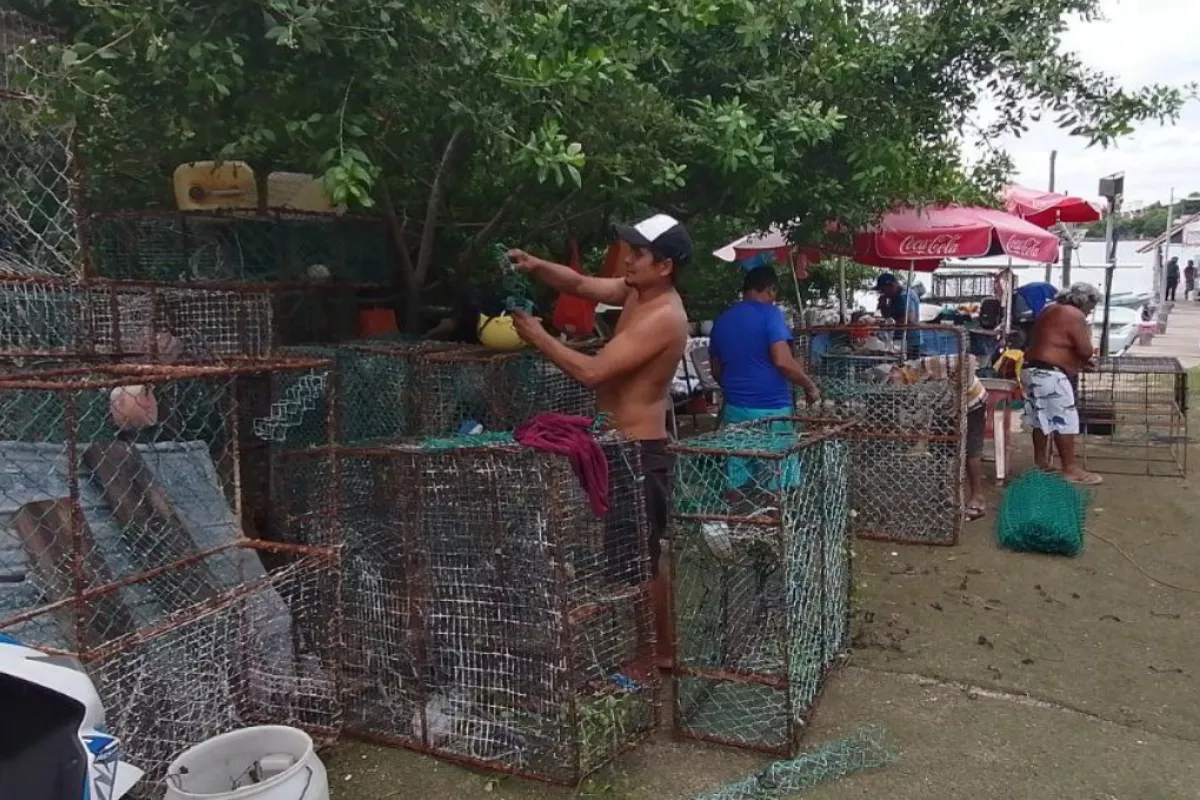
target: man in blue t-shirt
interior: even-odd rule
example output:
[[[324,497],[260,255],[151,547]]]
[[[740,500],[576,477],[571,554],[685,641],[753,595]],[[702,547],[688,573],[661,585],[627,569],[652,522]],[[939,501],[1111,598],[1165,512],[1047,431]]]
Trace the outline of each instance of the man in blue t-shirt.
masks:
[[[803,369],[791,351],[792,334],[776,302],[779,280],[771,267],[764,266],[749,271],[744,278],[742,300],[732,306],[715,321],[711,334],[709,350],[712,370],[723,394],[722,422],[726,424],[744,423],[762,419],[781,418],[769,424],[772,432],[791,434],[795,429],[788,417],[793,416],[791,383],[801,386],[810,405],[819,402],[820,394],[816,385]],[[763,482],[762,467],[746,459],[730,457],[726,463],[727,478],[732,488],[743,490],[752,483]],[[796,485],[799,480],[799,463],[790,456],[782,466],[782,475],[765,476],[765,484],[759,488],[774,492],[780,489],[780,477],[784,488]]]
[[[787,416],[792,414],[792,382],[802,387],[810,404],[819,400],[819,393],[815,384],[803,370],[791,351],[792,334],[776,302],[779,280],[771,268],[764,266],[749,271],[744,278],[743,299],[724,312],[714,323],[710,340],[710,355],[714,376],[720,384],[725,405],[724,421],[733,423],[772,416]]]
[[[878,275],[875,287],[880,296],[880,312],[884,318],[892,321],[897,326],[914,326],[920,324],[920,299],[915,291],[904,286],[894,274],[885,272]],[[920,357],[926,332],[897,330],[893,334],[893,339],[907,341],[906,358],[910,360]]]

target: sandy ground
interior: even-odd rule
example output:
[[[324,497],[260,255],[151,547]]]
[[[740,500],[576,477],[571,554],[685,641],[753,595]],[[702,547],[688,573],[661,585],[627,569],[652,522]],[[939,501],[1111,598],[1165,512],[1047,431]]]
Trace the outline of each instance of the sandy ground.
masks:
[[[833,678],[806,740],[815,745],[869,724],[883,725],[902,758],[897,764],[875,772],[854,775],[803,795],[824,800],[886,797],[897,800],[1021,798],[1067,800],[1200,798],[1200,595],[1154,583],[1100,537],[1117,544],[1154,577],[1200,590],[1200,539],[1191,520],[1200,519],[1200,493],[1195,480],[1113,477],[1093,495],[1085,553],[1074,559],[1014,554],[998,550],[993,537],[994,516],[968,526],[961,546],[951,549],[856,543],[857,606],[853,652],[847,666]],[[347,744],[328,760],[334,800],[490,798],[615,798],[673,800],[716,787],[766,762],[753,755],[674,741],[665,733],[574,793],[511,779],[495,779],[401,751]],[[1192,463],[1200,466],[1200,449],[1192,448]],[[1030,462],[1027,454],[1018,454],[1018,466]]]

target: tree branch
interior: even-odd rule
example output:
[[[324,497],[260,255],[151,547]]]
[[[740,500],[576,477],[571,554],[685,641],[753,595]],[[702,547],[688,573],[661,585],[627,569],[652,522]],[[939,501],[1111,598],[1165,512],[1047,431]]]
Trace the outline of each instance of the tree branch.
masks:
[[[415,271],[416,285],[423,285],[432,259],[436,232],[436,226],[445,189],[445,175],[464,132],[463,127],[456,127],[453,132],[444,150],[441,160],[435,173],[433,184],[429,196]]]
[[[416,273],[406,240],[407,214],[402,222],[398,217],[389,191],[385,186],[381,186],[381,196],[384,213],[389,223],[389,228],[395,248],[398,250],[406,284],[411,285]]]
[[[520,194],[519,190],[508,196],[488,222],[474,235],[460,256],[456,269],[457,274],[462,274],[469,263],[486,244],[493,238],[498,235],[503,226],[502,219]]]

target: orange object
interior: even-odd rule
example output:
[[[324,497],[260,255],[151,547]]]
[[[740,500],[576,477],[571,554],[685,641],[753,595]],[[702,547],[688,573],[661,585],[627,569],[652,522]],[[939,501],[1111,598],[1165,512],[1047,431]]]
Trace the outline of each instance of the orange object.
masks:
[[[617,240],[611,244],[606,255],[605,262],[602,271],[602,277],[618,277],[621,270],[630,247],[625,241]]]
[[[399,333],[395,310],[383,308],[367,308],[359,311],[358,334],[361,338],[379,335]]]
[[[596,304],[583,298],[561,293],[556,301],[551,321],[553,328],[573,336],[581,336],[593,334],[595,326],[595,312]],[[568,264],[576,273],[581,271],[578,243],[577,239],[571,239]]]

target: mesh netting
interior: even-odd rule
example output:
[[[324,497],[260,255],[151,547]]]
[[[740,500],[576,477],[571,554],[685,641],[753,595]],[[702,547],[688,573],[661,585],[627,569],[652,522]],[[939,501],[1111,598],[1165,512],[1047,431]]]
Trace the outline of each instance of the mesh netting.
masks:
[[[208,212],[150,211],[92,215],[88,225],[96,274],[105,278],[177,281],[271,281],[294,282],[332,279],[340,282],[390,284],[393,272],[386,229],[381,221],[348,216],[291,212]]]
[[[1001,545],[1012,550],[1076,556],[1083,548],[1088,496],[1085,492],[1068,482],[1059,474],[1034,469],[1021,474],[1006,489],[997,517],[997,535]]]
[[[338,461],[342,491],[343,583],[347,727],[356,734],[481,767],[573,784],[646,736],[655,722],[656,673],[646,584],[649,578],[648,540],[636,448],[611,437],[599,440],[609,468],[609,515],[596,519],[567,459],[508,444],[479,445],[476,437],[461,437],[455,446],[423,447],[422,443],[365,449],[341,449]],[[309,468],[309,485],[329,477],[319,468]]]
[[[417,386],[422,356],[438,352],[446,352],[461,346],[435,342],[362,341],[327,347],[286,347],[285,353],[331,359],[334,363],[338,397],[339,417],[336,436],[339,443],[348,444],[409,437],[416,434]],[[298,444],[317,442],[324,432],[324,399],[319,395],[304,413],[297,415],[296,424],[285,430],[282,426],[277,432],[278,439]],[[293,390],[294,376],[277,376],[276,397]]]
[[[823,428],[788,418],[726,427],[675,445],[676,532],[673,585],[676,645],[675,695],[677,728],[685,736],[789,755],[795,752],[806,719],[846,640],[850,575],[846,506],[848,455],[844,424]]]
[[[797,354],[823,394],[820,406],[806,412],[823,419],[856,420],[857,426],[847,435],[850,444],[849,495],[851,533],[862,537],[927,544],[955,544],[963,523],[963,478],[965,462],[966,394],[969,370],[958,371],[958,364],[971,364],[965,353],[965,338],[961,330],[942,326],[886,327],[852,326],[805,329],[796,335]],[[882,379],[890,367],[919,358],[935,358],[941,364],[940,377],[900,386]]]
[[[1100,358],[1095,371],[1080,373],[1077,403],[1084,435],[1079,438],[1077,450],[1087,468],[1099,472],[1166,477],[1186,477],[1188,433],[1188,374],[1178,359],[1122,356]]]
[[[239,366],[95,365],[6,372],[0,380],[0,573],[11,579],[0,592],[0,629],[27,644],[77,656],[93,679],[109,712],[109,726],[151,776],[145,791],[152,792],[171,757],[211,735],[257,721],[303,725],[328,740],[337,730],[339,709],[336,689],[337,550],[250,545],[238,521],[241,495],[234,385],[239,374],[274,369],[310,370],[319,362],[249,362]],[[323,528],[336,531],[336,509],[313,496],[310,514],[323,513]]]
[[[184,286],[101,283],[80,284],[58,279],[28,280],[0,279],[0,354],[27,357],[80,354],[162,356],[178,360],[216,360],[231,356],[261,357],[271,353],[273,334],[272,297],[267,291],[229,291]]]
[[[479,423],[487,430],[511,430],[539,413],[552,412],[589,416],[595,414],[595,397],[593,392],[568,376],[541,354],[531,351],[508,353],[491,351],[482,347],[466,347],[430,354],[420,360],[416,385],[417,406],[415,416],[416,434],[423,437],[443,435],[455,432],[465,421]],[[571,345],[586,352],[594,352],[599,346],[593,342]]]
[[[714,790],[694,796],[691,800],[781,800],[794,794],[857,772],[880,768],[895,762],[898,758],[888,745],[884,731],[877,727],[867,727],[844,739],[832,741],[790,760],[775,762],[735,782]]]
[[[0,9],[0,177],[0,274],[47,275],[69,276],[76,273],[78,246],[72,187],[71,125],[49,122],[36,97],[25,92],[28,60],[37,52],[37,42],[52,40],[52,32],[11,11]]]

